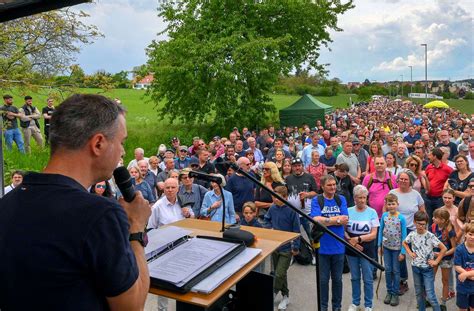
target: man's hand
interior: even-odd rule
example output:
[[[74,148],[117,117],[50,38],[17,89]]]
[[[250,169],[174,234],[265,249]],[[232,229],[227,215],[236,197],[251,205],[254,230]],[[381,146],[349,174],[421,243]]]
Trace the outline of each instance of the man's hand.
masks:
[[[409,253],[409,254],[412,259],[418,258],[417,257],[416,253],[412,252]]]
[[[215,209],[219,208],[220,204],[221,206],[222,201],[220,200],[215,202],[211,205],[211,209]]]
[[[347,215],[340,215],[342,216],[338,216],[339,221],[340,219],[340,224],[345,226],[346,225],[347,225],[349,219]]]
[[[148,201],[144,199],[142,194],[140,191],[136,191],[136,196],[132,202],[126,202],[122,197],[119,199],[119,203],[124,209],[128,217],[130,228],[130,233],[140,232],[144,231],[151,213],[151,208]]]
[[[400,253],[398,257],[398,261],[400,261],[400,262],[404,260],[405,259],[405,255],[401,254]]]

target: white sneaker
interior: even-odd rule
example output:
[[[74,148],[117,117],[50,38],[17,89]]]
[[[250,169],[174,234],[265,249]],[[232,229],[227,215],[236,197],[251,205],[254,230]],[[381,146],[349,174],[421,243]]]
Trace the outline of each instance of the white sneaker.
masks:
[[[283,296],[283,297],[281,301],[278,306],[278,310],[286,310],[289,303],[290,303],[289,298],[288,296]]]
[[[370,307],[365,307],[364,311],[372,311],[372,308]]]
[[[359,310],[359,306],[355,305],[356,304],[351,304],[348,309],[348,311],[357,311]]]
[[[311,264],[314,266],[316,265],[316,257],[314,256],[313,255]]]

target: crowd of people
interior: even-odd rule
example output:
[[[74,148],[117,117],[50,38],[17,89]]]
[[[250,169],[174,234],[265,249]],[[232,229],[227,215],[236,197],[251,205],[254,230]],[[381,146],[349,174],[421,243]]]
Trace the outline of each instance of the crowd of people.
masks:
[[[205,221],[222,221],[222,209],[225,204],[225,222],[297,232],[311,240],[314,235],[312,225],[265,189],[256,185],[241,174],[240,170],[252,174],[266,186],[347,241],[358,250],[377,260],[383,259],[387,292],[383,302],[394,307],[400,304],[400,297],[409,291],[407,260],[411,265],[413,284],[419,310],[425,310],[427,303],[435,310],[446,310],[446,301],[455,298],[458,310],[474,310],[474,202],[470,199],[474,192],[474,118],[454,109],[430,110],[409,102],[381,99],[362,106],[339,109],[310,125],[277,129],[272,126],[257,131],[246,128],[235,128],[225,137],[215,136],[209,141],[195,136],[188,146],[176,136],[145,157],[145,151],[138,146],[134,152],[134,159],[126,164],[137,189],[153,208],[147,228],[156,228],[186,218],[196,218]],[[352,286],[352,302],[348,311],[373,310],[375,268],[365,259],[358,256],[328,234],[320,238],[321,298],[323,310],[342,310],[342,276],[345,265],[350,269]],[[275,278],[274,292],[282,295],[278,308],[285,311],[289,303],[287,273],[292,258],[300,251],[300,241],[296,240],[279,248],[272,256],[273,271]],[[11,97],[5,95],[6,119],[31,120],[26,129],[37,127],[36,109],[27,98],[22,111],[12,111]],[[121,195],[112,178],[93,185],[89,192],[116,199]],[[192,170],[221,177],[222,190],[216,182],[201,181],[188,175]],[[5,134],[9,147],[14,140],[21,151],[18,128],[9,122]],[[438,270],[441,270],[442,294],[439,301],[434,289],[434,281]],[[11,190],[21,184],[22,172],[16,171],[12,177]],[[166,299],[158,299],[159,310],[167,310]],[[236,172],[230,163],[234,163],[241,169]],[[363,281],[364,302],[360,301]]]

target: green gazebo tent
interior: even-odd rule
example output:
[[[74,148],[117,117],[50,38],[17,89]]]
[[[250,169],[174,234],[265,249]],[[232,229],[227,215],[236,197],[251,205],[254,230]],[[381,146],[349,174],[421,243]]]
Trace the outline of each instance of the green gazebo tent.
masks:
[[[280,122],[280,126],[301,126],[304,124],[308,124],[309,126],[313,126],[317,120],[321,120],[323,124],[325,115],[332,112],[332,106],[324,104],[310,95],[305,94],[293,104],[286,108],[279,110]]]

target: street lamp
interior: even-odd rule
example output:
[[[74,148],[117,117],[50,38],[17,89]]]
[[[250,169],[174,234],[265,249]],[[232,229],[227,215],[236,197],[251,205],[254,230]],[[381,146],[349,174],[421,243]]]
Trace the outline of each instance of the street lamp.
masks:
[[[412,74],[412,70],[413,66],[408,66],[410,69],[410,83],[411,81],[410,86],[411,86],[410,90],[410,93],[413,93],[413,85]]]
[[[427,92],[428,88],[427,79],[427,44],[422,44],[420,45],[425,47],[425,105],[427,102]]]

